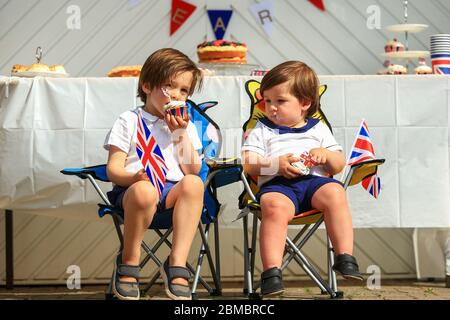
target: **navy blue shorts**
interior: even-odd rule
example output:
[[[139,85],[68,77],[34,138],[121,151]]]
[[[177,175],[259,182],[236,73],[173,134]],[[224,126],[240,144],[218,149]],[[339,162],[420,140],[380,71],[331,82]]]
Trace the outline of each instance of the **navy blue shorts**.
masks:
[[[123,198],[125,193],[128,188],[115,185],[111,191],[107,193],[107,196],[111,204],[115,206],[120,207],[123,211]],[[166,181],[165,185],[161,194],[159,202],[157,206],[157,212],[161,212],[167,209],[165,204],[167,196],[170,190],[174,187],[177,182],[178,181]]]
[[[269,181],[261,186],[260,190],[256,196],[259,202],[262,194],[270,192],[278,192],[288,197],[292,201],[295,206],[295,213],[305,212],[313,209],[311,205],[311,200],[315,192],[322,186],[328,183],[337,183],[342,185],[342,183],[332,178],[312,175],[307,175],[292,179],[288,179],[282,176],[278,176]]]

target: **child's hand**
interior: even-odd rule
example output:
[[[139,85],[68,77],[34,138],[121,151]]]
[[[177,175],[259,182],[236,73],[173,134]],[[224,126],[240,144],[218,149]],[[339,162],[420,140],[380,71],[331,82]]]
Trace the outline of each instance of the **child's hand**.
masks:
[[[143,168],[137,172],[136,173],[133,178],[134,178],[134,182],[145,181],[149,181],[148,175],[147,174],[144,168]]]
[[[166,122],[168,126],[170,131],[173,132],[179,129],[186,129],[188,125],[190,118],[189,114],[186,119],[181,118],[183,117],[178,116],[174,116],[170,113],[166,113],[165,116],[165,122]]]
[[[323,148],[314,148],[309,151],[309,155],[312,157],[310,158],[318,164],[316,165],[321,165],[326,163],[327,161],[327,149]]]
[[[278,163],[279,167],[278,172],[281,175],[286,178],[291,179],[298,177],[301,173],[300,169],[297,168],[292,165],[292,163],[297,162],[301,160],[299,157],[294,157],[292,153],[290,153],[279,157],[278,159]]]

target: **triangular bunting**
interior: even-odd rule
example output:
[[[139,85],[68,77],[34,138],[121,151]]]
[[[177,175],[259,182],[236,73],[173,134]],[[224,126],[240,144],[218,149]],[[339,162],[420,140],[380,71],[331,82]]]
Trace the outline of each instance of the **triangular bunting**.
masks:
[[[322,11],[325,11],[325,7],[323,3],[323,0],[307,0],[315,6]]]
[[[230,20],[233,12],[232,10],[208,10],[208,14],[211,24],[213,30],[216,38],[218,40],[222,40],[225,34]]]
[[[186,2],[182,0],[172,0],[171,20],[170,25],[170,35],[174,34],[185,22],[191,15],[195,10],[196,6]]]
[[[256,20],[258,24],[262,26],[264,30],[269,37],[272,36],[273,24],[274,10],[274,6],[272,0],[268,0],[263,2],[254,4],[249,7],[250,11]]]

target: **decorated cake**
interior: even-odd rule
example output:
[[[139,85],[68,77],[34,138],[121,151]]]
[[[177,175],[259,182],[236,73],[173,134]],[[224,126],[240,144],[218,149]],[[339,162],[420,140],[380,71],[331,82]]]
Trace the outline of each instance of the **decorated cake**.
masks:
[[[395,38],[394,39],[390,41],[386,44],[384,48],[386,53],[393,52],[400,52],[404,51],[405,48],[404,45]]]
[[[36,63],[31,65],[26,65],[16,64],[12,66],[11,73],[14,74],[19,74],[22,72],[35,72],[54,73],[59,74],[66,75],[66,71],[63,65],[59,64],[60,65],[52,65],[50,66],[46,64],[40,63]]]
[[[222,40],[217,40],[215,41],[206,41],[202,43],[197,46],[197,52],[199,59],[199,63],[232,63],[243,64],[247,63],[247,47],[245,43],[234,42],[230,41]]]
[[[398,75],[407,74],[408,72],[407,68],[405,66],[396,64],[392,64],[388,67],[388,71],[387,73],[391,75]]]
[[[432,74],[433,72],[431,67],[427,66],[424,58],[419,58],[419,63],[418,67],[415,68],[415,74],[419,75],[428,74]]]
[[[16,65],[13,65],[11,72],[12,73],[25,72],[26,70],[27,72],[28,66],[23,65],[19,64],[14,64]]]
[[[50,71],[52,72],[65,74],[66,72],[66,71],[63,65],[59,64],[57,65],[53,65],[49,67]]]
[[[107,73],[108,77],[139,77],[142,67],[142,65],[136,65],[132,66],[119,66],[112,69]]]
[[[432,74],[433,72],[432,73],[432,68],[428,66],[424,65],[420,66],[419,65],[416,69],[415,67],[415,73],[418,75],[428,74]]]
[[[30,66],[27,71],[38,72],[49,72],[50,70],[49,66],[45,64],[39,63],[35,63]]]

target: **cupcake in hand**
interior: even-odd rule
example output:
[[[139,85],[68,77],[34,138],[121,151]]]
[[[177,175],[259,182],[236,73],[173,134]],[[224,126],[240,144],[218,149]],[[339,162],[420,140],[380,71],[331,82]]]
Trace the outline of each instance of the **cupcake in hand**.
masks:
[[[188,118],[188,113],[186,103],[185,101],[171,101],[165,105],[164,108],[166,113],[169,113],[174,116],[178,116],[182,118],[183,120],[187,120]]]

